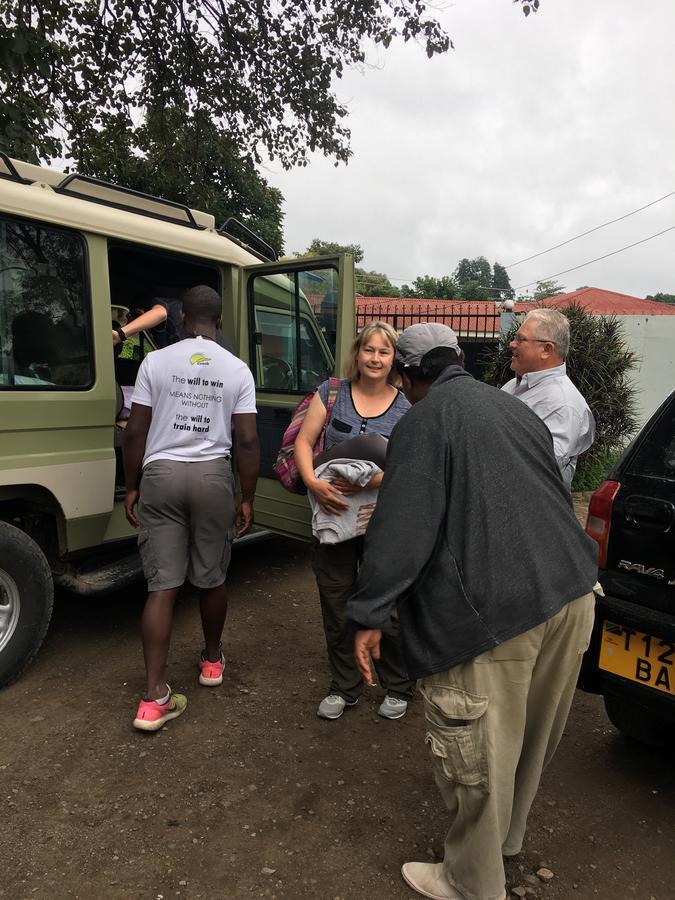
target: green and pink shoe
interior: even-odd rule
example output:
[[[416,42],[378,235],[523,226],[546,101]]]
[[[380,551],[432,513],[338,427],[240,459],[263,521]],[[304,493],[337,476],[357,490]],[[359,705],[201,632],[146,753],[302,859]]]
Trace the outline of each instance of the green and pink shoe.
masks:
[[[184,694],[173,693],[170,688],[170,699],[162,705],[155,700],[149,700],[142,699],[139,704],[136,716],[132,725],[139,730],[151,732],[158,731],[169,721],[181,715],[187,707],[187,698]]]

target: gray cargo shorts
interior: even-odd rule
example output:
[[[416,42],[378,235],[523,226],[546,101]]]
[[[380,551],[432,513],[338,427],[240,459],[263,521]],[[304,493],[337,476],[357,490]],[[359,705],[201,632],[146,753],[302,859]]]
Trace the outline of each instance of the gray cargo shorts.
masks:
[[[150,463],[143,469],[138,510],[140,525],[138,544],[149,591],[157,591],[178,587],[188,580],[197,588],[206,589],[217,587],[224,582],[230,560],[235,508],[232,468],[228,457],[209,461],[191,462],[159,460]]]

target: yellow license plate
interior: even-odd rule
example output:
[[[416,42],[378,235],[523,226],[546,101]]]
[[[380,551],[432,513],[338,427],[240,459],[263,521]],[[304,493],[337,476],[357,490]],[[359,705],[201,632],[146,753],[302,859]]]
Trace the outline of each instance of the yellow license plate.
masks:
[[[604,621],[598,665],[603,670],[640,684],[675,696],[675,644],[608,621]]]

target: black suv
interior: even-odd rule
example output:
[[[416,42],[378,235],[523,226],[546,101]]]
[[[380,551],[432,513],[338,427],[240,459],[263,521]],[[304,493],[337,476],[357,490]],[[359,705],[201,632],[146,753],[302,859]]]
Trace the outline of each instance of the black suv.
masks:
[[[675,396],[673,392],[634,440],[609,477],[591,497],[585,530],[599,545],[599,578],[606,597],[597,599],[595,624],[591,643],[583,665],[579,684],[584,690],[603,694],[608,717],[623,734],[655,746],[675,747]]]

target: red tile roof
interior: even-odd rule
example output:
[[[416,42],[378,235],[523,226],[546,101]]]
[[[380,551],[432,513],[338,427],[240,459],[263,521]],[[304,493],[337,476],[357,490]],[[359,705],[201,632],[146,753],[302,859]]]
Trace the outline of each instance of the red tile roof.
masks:
[[[396,315],[405,318],[405,324],[398,327],[404,327],[440,314],[449,325],[449,317],[463,318],[472,317],[471,331],[477,324],[477,331],[492,330],[492,324],[495,320],[496,306],[494,301],[441,300],[409,298],[370,297],[356,296],[356,308],[358,317],[375,318],[379,315],[386,317]],[[592,287],[588,287],[546,299],[543,304],[553,308],[563,308],[572,304],[580,305],[594,315],[642,315],[646,316],[663,315],[675,315],[675,305],[666,304]],[[534,302],[518,301],[512,310],[517,313],[526,313],[537,306]],[[482,323],[476,323],[476,317],[483,317]]]
[[[573,303],[596,315],[675,315],[675,305],[667,304],[592,287],[587,287],[550,298],[544,301],[545,305],[554,308],[563,308]]]

